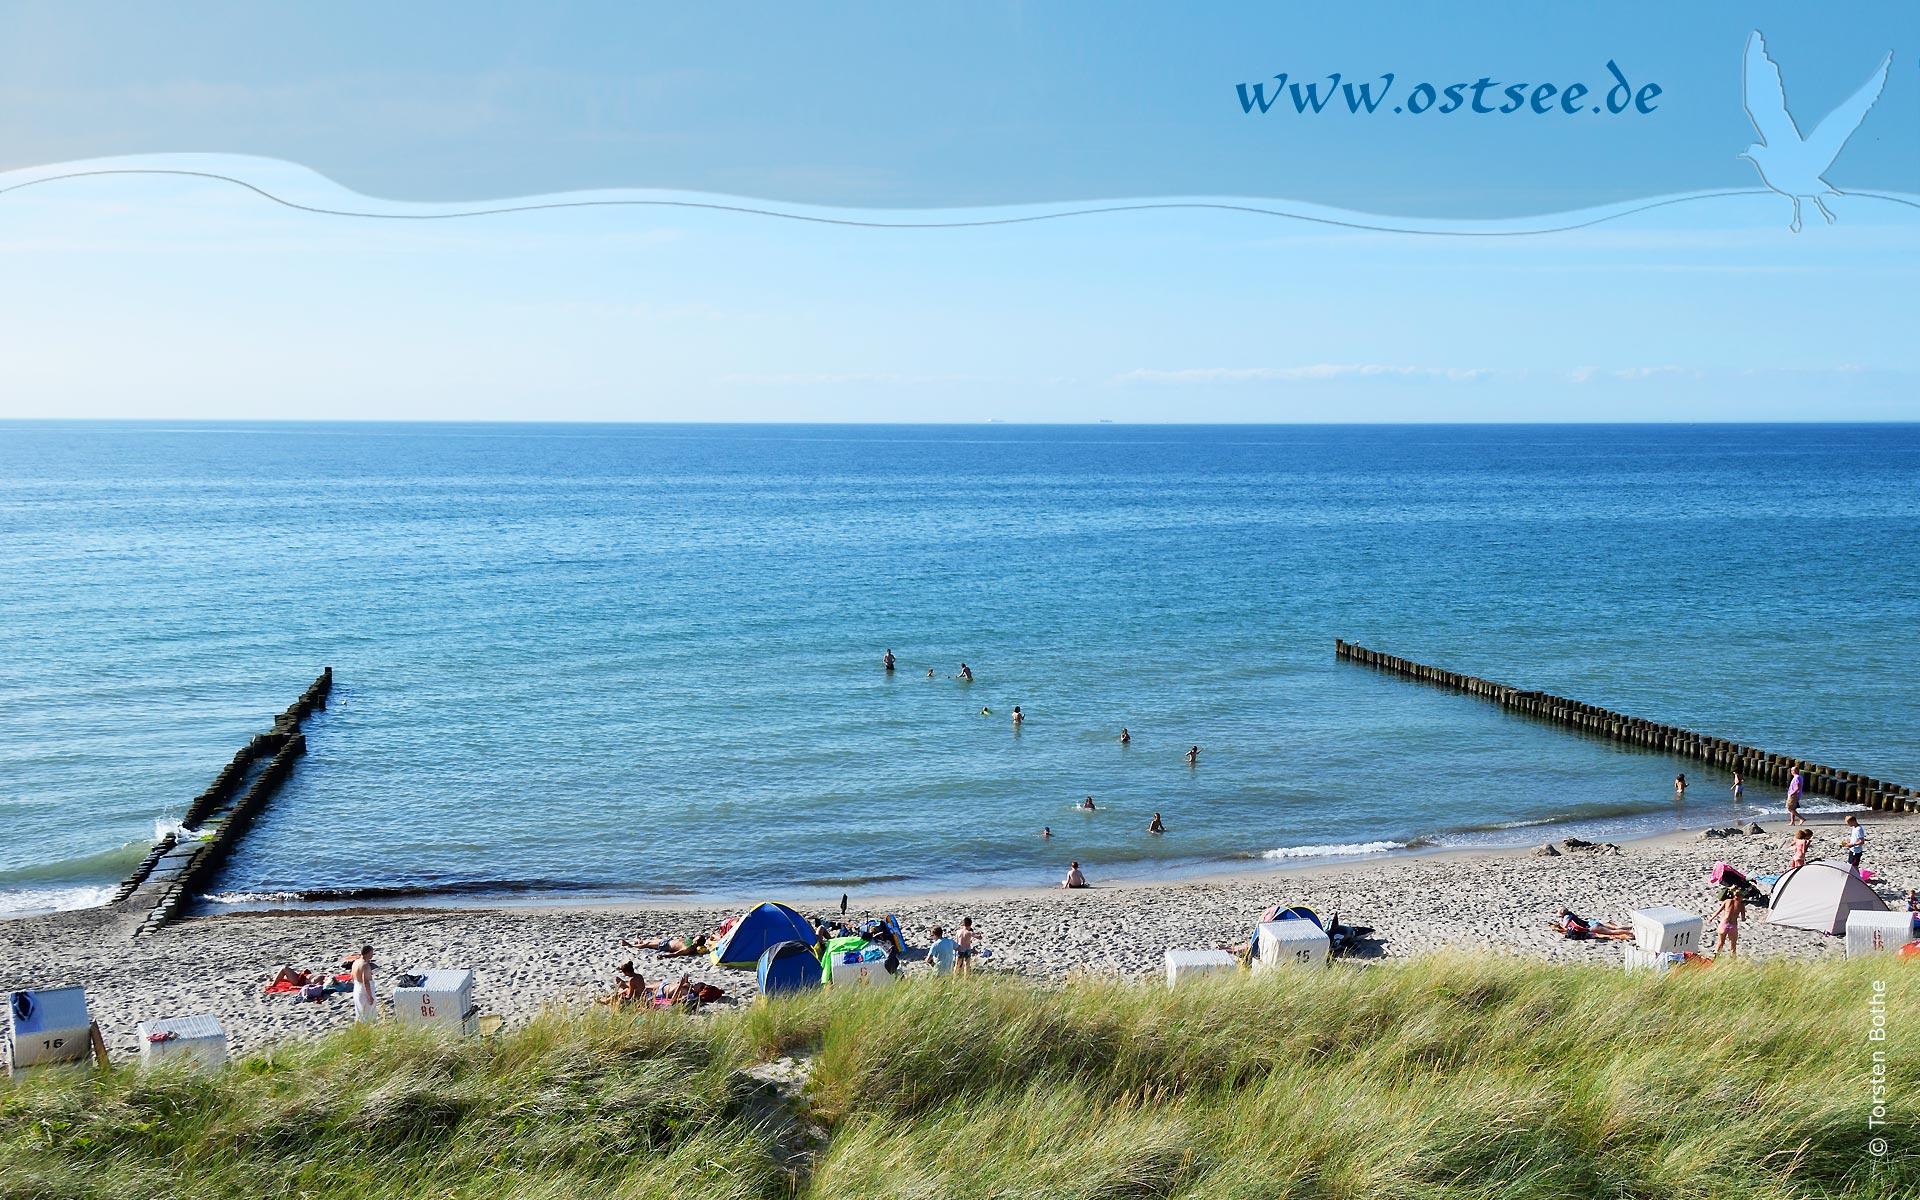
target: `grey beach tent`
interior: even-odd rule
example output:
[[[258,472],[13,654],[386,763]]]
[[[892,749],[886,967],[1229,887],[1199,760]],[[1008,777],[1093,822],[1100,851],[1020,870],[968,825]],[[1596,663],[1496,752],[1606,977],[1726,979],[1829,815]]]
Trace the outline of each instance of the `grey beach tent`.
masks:
[[[1767,922],[1835,935],[1844,933],[1848,914],[1856,910],[1887,911],[1887,907],[1866,882],[1839,860],[1823,860],[1810,863],[1782,874],[1772,888]]]

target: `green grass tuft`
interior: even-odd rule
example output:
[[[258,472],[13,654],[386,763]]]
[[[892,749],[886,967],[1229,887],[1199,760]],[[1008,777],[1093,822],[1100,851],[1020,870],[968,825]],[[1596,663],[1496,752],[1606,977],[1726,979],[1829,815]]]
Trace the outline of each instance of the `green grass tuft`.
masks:
[[[1363,968],[1204,980],[1180,990],[1092,979],[1049,990],[1009,979],[913,980],[891,989],[814,993],[700,1021],[673,1014],[552,1013],[501,1038],[456,1041],[393,1028],[365,1029],[256,1055],[219,1074],[55,1071],[0,1090],[0,1200],[29,1197],[788,1197],[1395,1197],[1874,1198],[1920,1195],[1920,967],[1894,961],[1722,967],[1655,978],[1497,958],[1440,956]],[[803,1178],[787,1171],[791,1149],[747,1067],[787,1053],[810,1060],[810,1116],[831,1133]],[[1867,1129],[1873,1051],[1885,1052],[1889,1124]],[[1873,982],[1886,982],[1886,1041],[1868,1041]],[[1867,1153],[1872,1136],[1887,1138],[1884,1158]]]

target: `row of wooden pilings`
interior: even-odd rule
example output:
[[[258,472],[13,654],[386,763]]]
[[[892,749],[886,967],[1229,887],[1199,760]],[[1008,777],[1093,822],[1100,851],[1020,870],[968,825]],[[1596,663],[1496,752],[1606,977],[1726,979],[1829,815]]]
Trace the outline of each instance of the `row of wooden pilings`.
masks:
[[[181,839],[169,832],[120,887],[111,903],[134,902],[147,913],[135,936],[150,931],[175,918],[194,895],[211,883],[234,849],[284,783],[307,748],[301,725],[313,712],[325,709],[332,687],[332,667],[327,667],[295,702],[275,718],[270,731],[253,737],[188,807],[181,824],[191,832],[211,828],[210,836]]]
[[[1873,777],[1635,717],[1539,691],[1528,691],[1374,651],[1336,638],[1336,658],[1480,697],[1515,712],[1628,744],[1704,762],[1725,770],[1738,772],[1747,780],[1786,786],[1797,769],[1803,777],[1804,792],[1884,811],[1920,812],[1920,798],[1912,788]]]

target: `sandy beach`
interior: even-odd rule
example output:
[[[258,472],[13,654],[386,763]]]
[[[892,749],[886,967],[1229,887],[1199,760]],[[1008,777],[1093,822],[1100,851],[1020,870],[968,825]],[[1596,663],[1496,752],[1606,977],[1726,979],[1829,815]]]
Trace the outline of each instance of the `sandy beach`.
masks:
[[[1405,957],[1445,947],[1518,954],[1559,961],[1617,965],[1622,952],[1612,943],[1565,941],[1546,924],[1563,904],[1593,919],[1622,920],[1635,908],[1671,903],[1707,915],[1714,899],[1705,874],[1719,860],[1755,875],[1777,873],[1787,861],[1785,821],[1771,818],[1760,833],[1708,839],[1695,830],[1545,857],[1536,848],[1427,854],[1163,882],[1101,886],[1097,863],[1085,864],[1094,886],[1082,892],[1043,888],[852,898],[853,916],[897,913],[915,946],[925,945],[927,927],[970,916],[992,956],[982,969],[1051,981],[1086,971],[1147,978],[1158,973],[1164,950],[1245,940],[1260,908],[1294,902],[1377,930],[1368,957]],[[621,939],[709,930],[739,906],[625,905],[240,913],[189,919],[134,941],[132,918],[100,909],[0,922],[0,989],[83,984],[112,1054],[132,1056],[138,1020],[207,1012],[221,1018],[236,1052],[343,1028],[352,1018],[344,996],[313,1004],[263,994],[263,985],[282,963],[311,969],[336,962],[367,941],[387,971],[471,965],[479,1008],[517,1024],[550,1004],[583,1004],[610,988],[615,965],[631,957],[650,984],[684,970],[727,991],[729,1004],[753,999],[752,974],[621,949]],[[1920,818],[1867,813],[1868,867],[1883,898],[1920,884]],[[1742,956],[1813,958],[1842,954],[1839,939],[1765,924],[1760,913],[1741,932]],[[1841,814],[1814,814],[1815,857],[1837,857]],[[915,952],[906,975],[928,970]]]

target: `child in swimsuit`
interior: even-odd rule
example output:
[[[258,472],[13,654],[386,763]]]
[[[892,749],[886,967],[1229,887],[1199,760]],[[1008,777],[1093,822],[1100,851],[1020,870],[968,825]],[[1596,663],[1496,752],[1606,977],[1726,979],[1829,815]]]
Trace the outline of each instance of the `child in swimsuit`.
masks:
[[[1715,950],[1717,956],[1723,947],[1730,958],[1737,954],[1738,924],[1744,912],[1744,901],[1738,891],[1728,888],[1716,913],[1718,924],[1718,937]]]

